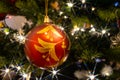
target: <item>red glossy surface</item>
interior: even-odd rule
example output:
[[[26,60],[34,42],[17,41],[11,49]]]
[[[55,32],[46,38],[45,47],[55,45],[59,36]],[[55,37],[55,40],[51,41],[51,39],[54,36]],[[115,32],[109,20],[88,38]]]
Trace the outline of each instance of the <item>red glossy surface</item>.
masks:
[[[32,29],[28,34],[26,38],[25,44],[25,48],[24,48],[27,59],[33,64],[38,67],[45,68],[49,68],[57,66],[63,63],[66,59],[68,55],[68,53],[70,49],[70,42],[68,37],[65,32],[55,25],[50,23],[45,23]]]

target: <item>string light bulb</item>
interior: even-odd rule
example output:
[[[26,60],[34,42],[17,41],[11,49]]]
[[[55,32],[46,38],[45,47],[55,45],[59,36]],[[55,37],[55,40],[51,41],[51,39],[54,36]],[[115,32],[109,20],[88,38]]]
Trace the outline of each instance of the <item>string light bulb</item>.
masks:
[[[21,76],[23,76],[23,78],[27,78],[28,75],[25,73]]]
[[[83,5],[86,1],[87,0],[81,0],[81,1]]]
[[[82,30],[80,31],[85,32],[85,29],[83,28],[80,29]]]
[[[75,25],[73,30],[71,31],[71,35],[73,35],[81,29],[76,25]]]
[[[7,68],[5,71],[6,74],[10,72],[10,69]]]
[[[90,27],[92,28],[93,27],[92,23]]]
[[[95,78],[99,75],[97,73],[96,75],[92,72],[90,70],[88,75],[87,73],[87,78],[88,76],[87,80],[97,80],[97,78]]]
[[[60,29],[63,30],[64,30],[64,27],[60,26]]]
[[[105,32],[107,31],[103,29],[101,32],[103,34],[107,33]]]
[[[0,75],[4,78],[1,80],[6,80],[6,78],[7,78],[11,80],[12,80],[12,75],[11,74],[13,73],[11,69],[6,67],[5,65],[5,69],[1,69],[1,74]]]
[[[60,17],[63,13],[61,10],[59,13]]]
[[[95,9],[95,7],[92,7],[91,10],[94,11]]]
[[[72,8],[74,4],[72,2],[68,2],[67,5],[69,8]]]
[[[65,16],[64,15],[64,19],[67,19],[69,17]]]
[[[96,30],[93,26],[90,31],[91,32],[95,32]]]
[[[56,75],[58,71],[54,70],[52,72],[53,75]]]
[[[56,75],[60,75],[59,74],[60,69],[53,68],[53,69],[49,71],[51,73],[52,77],[53,78],[58,76]]]
[[[95,75],[89,75],[90,80],[94,80],[95,79]]]
[[[23,35],[18,35],[17,38],[18,38],[20,42],[24,42],[25,38]]]
[[[22,67],[18,66],[16,67],[18,71],[22,69],[20,68]]]

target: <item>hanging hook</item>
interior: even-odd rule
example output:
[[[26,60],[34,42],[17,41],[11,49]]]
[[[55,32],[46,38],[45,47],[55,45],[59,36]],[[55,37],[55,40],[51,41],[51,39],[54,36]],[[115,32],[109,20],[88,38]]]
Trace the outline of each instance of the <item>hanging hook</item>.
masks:
[[[50,22],[48,15],[48,0],[45,0],[45,13],[44,22]]]

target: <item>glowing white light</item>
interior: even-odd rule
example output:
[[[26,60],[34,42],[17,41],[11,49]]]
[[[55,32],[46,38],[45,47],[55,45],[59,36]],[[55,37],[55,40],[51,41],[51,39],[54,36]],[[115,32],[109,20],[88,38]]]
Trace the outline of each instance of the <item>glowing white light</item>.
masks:
[[[108,36],[110,36],[110,33],[108,33]]]
[[[28,75],[24,73],[22,76],[24,77],[22,78],[27,78]]]
[[[84,4],[86,1],[87,0],[82,0],[80,1]]]
[[[18,35],[20,36],[17,36],[20,41],[24,40],[26,38],[22,35]]]
[[[98,74],[94,75],[95,74],[90,72],[87,76],[88,77],[87,80],[97,80],[97,78],[95,78],[99,75]]]
[[[76,39],[78,39],[77,35],[75,38]]]
[[[5,73],[9,73],[10,71],[10,69],[6,69],[5,72]]]
[[[21,43],[24,43],[25,41],[25,36],[21,35],[18,35],[17,38],[18,40],[17,41]]]
[[[106,76],[110,76],[110,73],[105,73]]]
[[[110,30],[110,29],[106,27],[108,26],[105,26],[105,27],[101,29],[101,33],[100,31],[99,34],[102,38],[104,34],[105,37],[108,37],[110,35],[108,34]]]
[[[72,8],[74,4],[71,2],[69,2],[67,3],[68,7]]]
[[[22,69],[21,68],[19,65],[18,67],[16,67],[18,71]]]
[[[51,74],[52,74],[52,78],[57,77],[57,76],[59,73],[57,72],[61,71],[53,68],[54,69],[50,70]]]
[[[91,25],[91,29],[93,27],[92,23]]]
[[[90,31],[91,32],[95,32],[97,30],[93,27]]]
[[[52,72],[53,75],[56,75],[58,71],[54,70]]]
[[[60,73],[61,69],[53,68],[49,70],[46,70],[51,73],[47,75],[44,77],[44,80],[49,80],[50,77],[51,79],[52,80],[59,80],[59,79],[58,75],[59,76],[65,77],[69,79],[74,79],[70,77],[62,74]],[[41,78],[40,76],[39,80],[43,80],[43,78],[44,70],[41,74]],[[38,78],[35,79],[38,80]],[[63,71],[63,68],[62,69]],[[48,79],[48,77],[49,77],[49,78]],[[66,80],[67,80],[67,79],[66,78]]]
[[[59,15],[62,15],[64,13],[61,11],[60,10]]]
[[[64,30],[64,28],[62,27],[59,28],[62,30]]]
[[[93,6],[91,10],[94,11],[95,9]]]
[[[76,31],[79,31],[79,28],[77,26]]]
[[[71,35],[74,36],[74,33],[72,31]]]
[[[80,31],[85,32],[85,29],[83,28],[80,29],[82,30]]]
[[[71,36],[72,35],[76,34],[74,33],[80,30],[80,28],[76,26],[75,27],[71,32]]]
[[[76,25],[74,25],[74,27],[73,31],[75,31],[75,32],[80,30],[80,28]]]
[[[103,35],[104,34],[106,33],[106,30],[103,30],[101,31]]]
[[[8,77],[10,79],[8,80],[12,80],[12,78],[10,74],[12,73],[12,70],[8,68],[5,66],[5,69],[1,69],[1,71],[0,75],[2,75],[3,79],[1,80],[7,80],[4,78]]]
[[[63,17],[66,19],[69,17],[65,16]]]
[[[78,26],[77,28],[74,28],[73,30],[74,32],[79,31],[79,30]]]
[[[89,78],[92,80],[96,79],[95,78],[95,75],[89,75]]]
[[[18,80],[30,80],[31,76],[31,72],[29,73],[22,72],[21,74],[21,78]]]
[[[10,32],[5,32],[6,35],[10,34],[8,33]]]

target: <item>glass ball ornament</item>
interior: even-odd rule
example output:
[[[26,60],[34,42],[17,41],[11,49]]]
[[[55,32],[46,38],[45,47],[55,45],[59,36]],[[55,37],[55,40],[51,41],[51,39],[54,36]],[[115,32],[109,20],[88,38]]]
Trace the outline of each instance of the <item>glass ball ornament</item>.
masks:
[[[46,22],[47,23],[43,23],[43,24],[33,28],[27,35],[26,37],[24,50],[27,58],[32,64],[38,67],[43,69],[44,68],[52,68],[56,67],[60,65],[64,62],[65,62],[68,56],[68,55],[70,48],[70,41],[68,37],[64,31],[59,28],[61,27],[59,27],[54,24]]]

